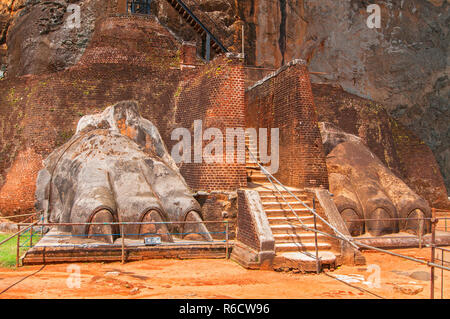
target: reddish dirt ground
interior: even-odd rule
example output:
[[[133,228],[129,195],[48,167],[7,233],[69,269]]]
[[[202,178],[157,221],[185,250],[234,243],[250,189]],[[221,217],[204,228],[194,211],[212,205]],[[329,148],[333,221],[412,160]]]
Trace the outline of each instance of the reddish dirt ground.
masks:
[[[422,278],[430,273],[428,266],[376,252],[364,252],[367,262],[367,266],[343,266],[334,271],[320,274],[296,274],[288,272],[246,270],[231,260],[150,260],[126,263],[79,263],[81,283],[80,288],[69,288],[66,283],[69,277],[68,264],[48,265],[39,272],[27,278],[0,295],[0,299],[15,298],[185,298],[257,298],[280,299],[317,298],[378,298],[366,292],[356,289],[357,286],[385,298],[430,298],[430,280],[410,278],[410,273],[420,272]],[[42,266],[24,266],[20,270],[0,268],[0,292],[21,279],[39,270]],[[362,275],[366,281],[370,281],[370,277],[379,266],[381,288],[370,287],[363,283],[353,283],[349,286],[326,275]],[[396,252],[426,260],[430,258],[430,248],[422,249],[403,249]],[[412,296],[398,291],[395,287],[404,284],[412,284],[423,287],[422,291]],[[444,273],[444,297],[450,297],[450,271]],[[440,298],[441,271],[436,269],[436,298]],[[450,252],[445,259],[450,261]]]

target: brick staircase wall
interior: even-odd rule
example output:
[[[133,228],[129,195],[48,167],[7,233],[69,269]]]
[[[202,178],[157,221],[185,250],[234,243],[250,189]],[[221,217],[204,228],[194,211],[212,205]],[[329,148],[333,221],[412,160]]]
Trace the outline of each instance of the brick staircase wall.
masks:
[[[234,242],[231,258],[247,268],[254,269],[271,269],[273,260],[275,256],[275,241],[273,237],[267,217],[261,204],[261,200],[257,191],[247,190],[238,190],[238,205],[239,209],[236,228],[236,239]]]
[[[308,70],[304,61],[300,60],[295,60],[288,64],[247,89],[245,94],[247,107],[245,116],[246,126],[253,128],[280,128],[280,165],[278,173],[274,175],[284,184],[298,188],[317,187],[328,188],[328,175],[317,118]]]

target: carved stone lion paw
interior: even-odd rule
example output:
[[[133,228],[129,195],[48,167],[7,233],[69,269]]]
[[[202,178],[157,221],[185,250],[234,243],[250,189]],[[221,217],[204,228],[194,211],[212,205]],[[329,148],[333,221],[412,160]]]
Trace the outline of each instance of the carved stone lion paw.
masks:
[[[169,154],[155,126],[149,121],[139,115],[137,103],[131,102],[122,102],[107,108],[102,114],[85,116],[79,121],[76,134],[65,144],[56,150],[44,161],[45,167],[39,172],[36,191],[37,207],[46,211],[46,217],[49,222],[60,223],[155,222],[151,224],[126,224],[122,229],[114,225],[74,225],[61,228],[74,234],[111,243],[119,236],[136,239],[146,236],[160,236],[163,241],[173,241],[172,231],[183,237],[198,233],[196,239],[212,240],[211,236],[204,225],[200,213],[200,207]],[[185,224],[179,223],[184,221],[197,222]],[[173,224],[166,224],[162,222],[177,222]]]

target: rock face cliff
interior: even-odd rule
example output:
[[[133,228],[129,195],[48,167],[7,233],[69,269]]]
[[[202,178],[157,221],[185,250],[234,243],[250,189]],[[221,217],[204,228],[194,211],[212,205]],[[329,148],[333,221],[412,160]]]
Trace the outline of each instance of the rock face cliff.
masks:
[[[4,34],[0,39],[0,44],[4,47],[2,64],[7,67],[8,76],[19,76],[29,74],[39,74],[60,71],[76,64],[81,57],[89,42],[95,27],[96,20],[104,16],[109,12],[109,8],[114,7],[115,1],[85,0],[75,0],[71,1],[59,0],[51,1],[29,0],[0,0],[0,35]],[[80,9],[79,21],[75,17],[76,11],[69,5],[78,5]],[[74,25],[80,21],[79,27],[70,27]]]

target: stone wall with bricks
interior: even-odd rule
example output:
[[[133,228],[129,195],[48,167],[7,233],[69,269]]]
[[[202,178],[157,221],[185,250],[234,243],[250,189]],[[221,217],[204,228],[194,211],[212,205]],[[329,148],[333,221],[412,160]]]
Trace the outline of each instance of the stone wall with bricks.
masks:
[[[0,215],[9,215],[32,211],[34,204],[35,181],[38,172],[42,167],[42,161],[57,147],[68,141],[75,131],[79,119],[84,115],[98,113],[108,106],[123,100],[134,100],[139,103],[141,114],[156,125],[170,152],[172,144],[171,131],[178,127],[191,127],[193,120],[202,119],[206,125],[224,129],[228,127],[244,127],[244,90],[242,64],[239,59],[222,57],[203,68],[204,63],[189,50],[183,53],[183,44],[151,16],[111,16],[99,20],[90,43],[79,63],[75,66],[60,72],[42,75],[33,75],[4,79],[0,86]],[[247,185],[244,165],[200,165],[181,168],[182,173],[195,190],[228,190],[235,191],[238,187]],[[218,204],[214,211],[214,219],[221,218],[222,210]],[[189,68],[183,68],[181,64],[190,64]]]
[[[428,201],[433,207],[450,208],[447,198],[447,193],[443,178],[435,158],[430,148],[409,130],[397,121],[390,117],[383,105],[347,92],[340,87],[324,84],[313,84],[312,88],[319,122],[329,122],[346,132],[360,137],[364,143],[394,174],[400,178],[413,190]]]
[[[175,122],[190,130],[192,137],[194,136],[194,121],[201,120],[203,131],[209,128],[217,128],[223,133],[223,156],[219,162],[207,163],[204,158],[202,163],[194,163],[194,138],[192,138],[191,159],[191,163],[182,163],[181,171],[189,186],[196,190],[234,190],[247,185],[245,163],[237,163],[236,157],[232,164],[225,161],[226,139],[226,129],[242,129],[242,134],[245,127],[245,98],[243,62],[240,58],[228,55],[220,57],[202,68],[196,75],[185,81],[180,86],[176,98],[176,109]],[[202,149],[212,141],[205,139],[202,143]]]
[[[246,92],[246,126],[250,128],[267,128],[270,132],[270,128],[279,128],[279,170],[274,176],[287,185],[301,188],[314,187],[328,188],[328,177],[326,165],[312,91],[307,67],[302,60],[295,60],[248,88]]]
[[[237,221],[236,222],[236,226],[238,230],[236,236],[236,240],[237,240],[250,247],[256,251],[260,251],[260,242],[259,238],[257,234],[255,223],[252,217],[244,191],[238,191],[238,205],[239,209]]]
[[[166,144],[170,141],[170,132],[174,124],[174,108],[176,91],[179,83],[187,77],[191,76],[192,70],[181,70],[179,60],[181,44],[170,32],[150,17],[128,16],[130,17],[108,17],[97,22],[97,27],[85,54],[76,66],[57,73],[2,79],[0,86],[0,215],[9,215],[32,210],[34,205],[35,182],[37,173],[42,166],[42,161],[57,147],[65,143],[75,132],[78,120],[84,115],[98,113],[110,105],[123,100],[135,100],[139,103],[142,115],[157,126]]]

